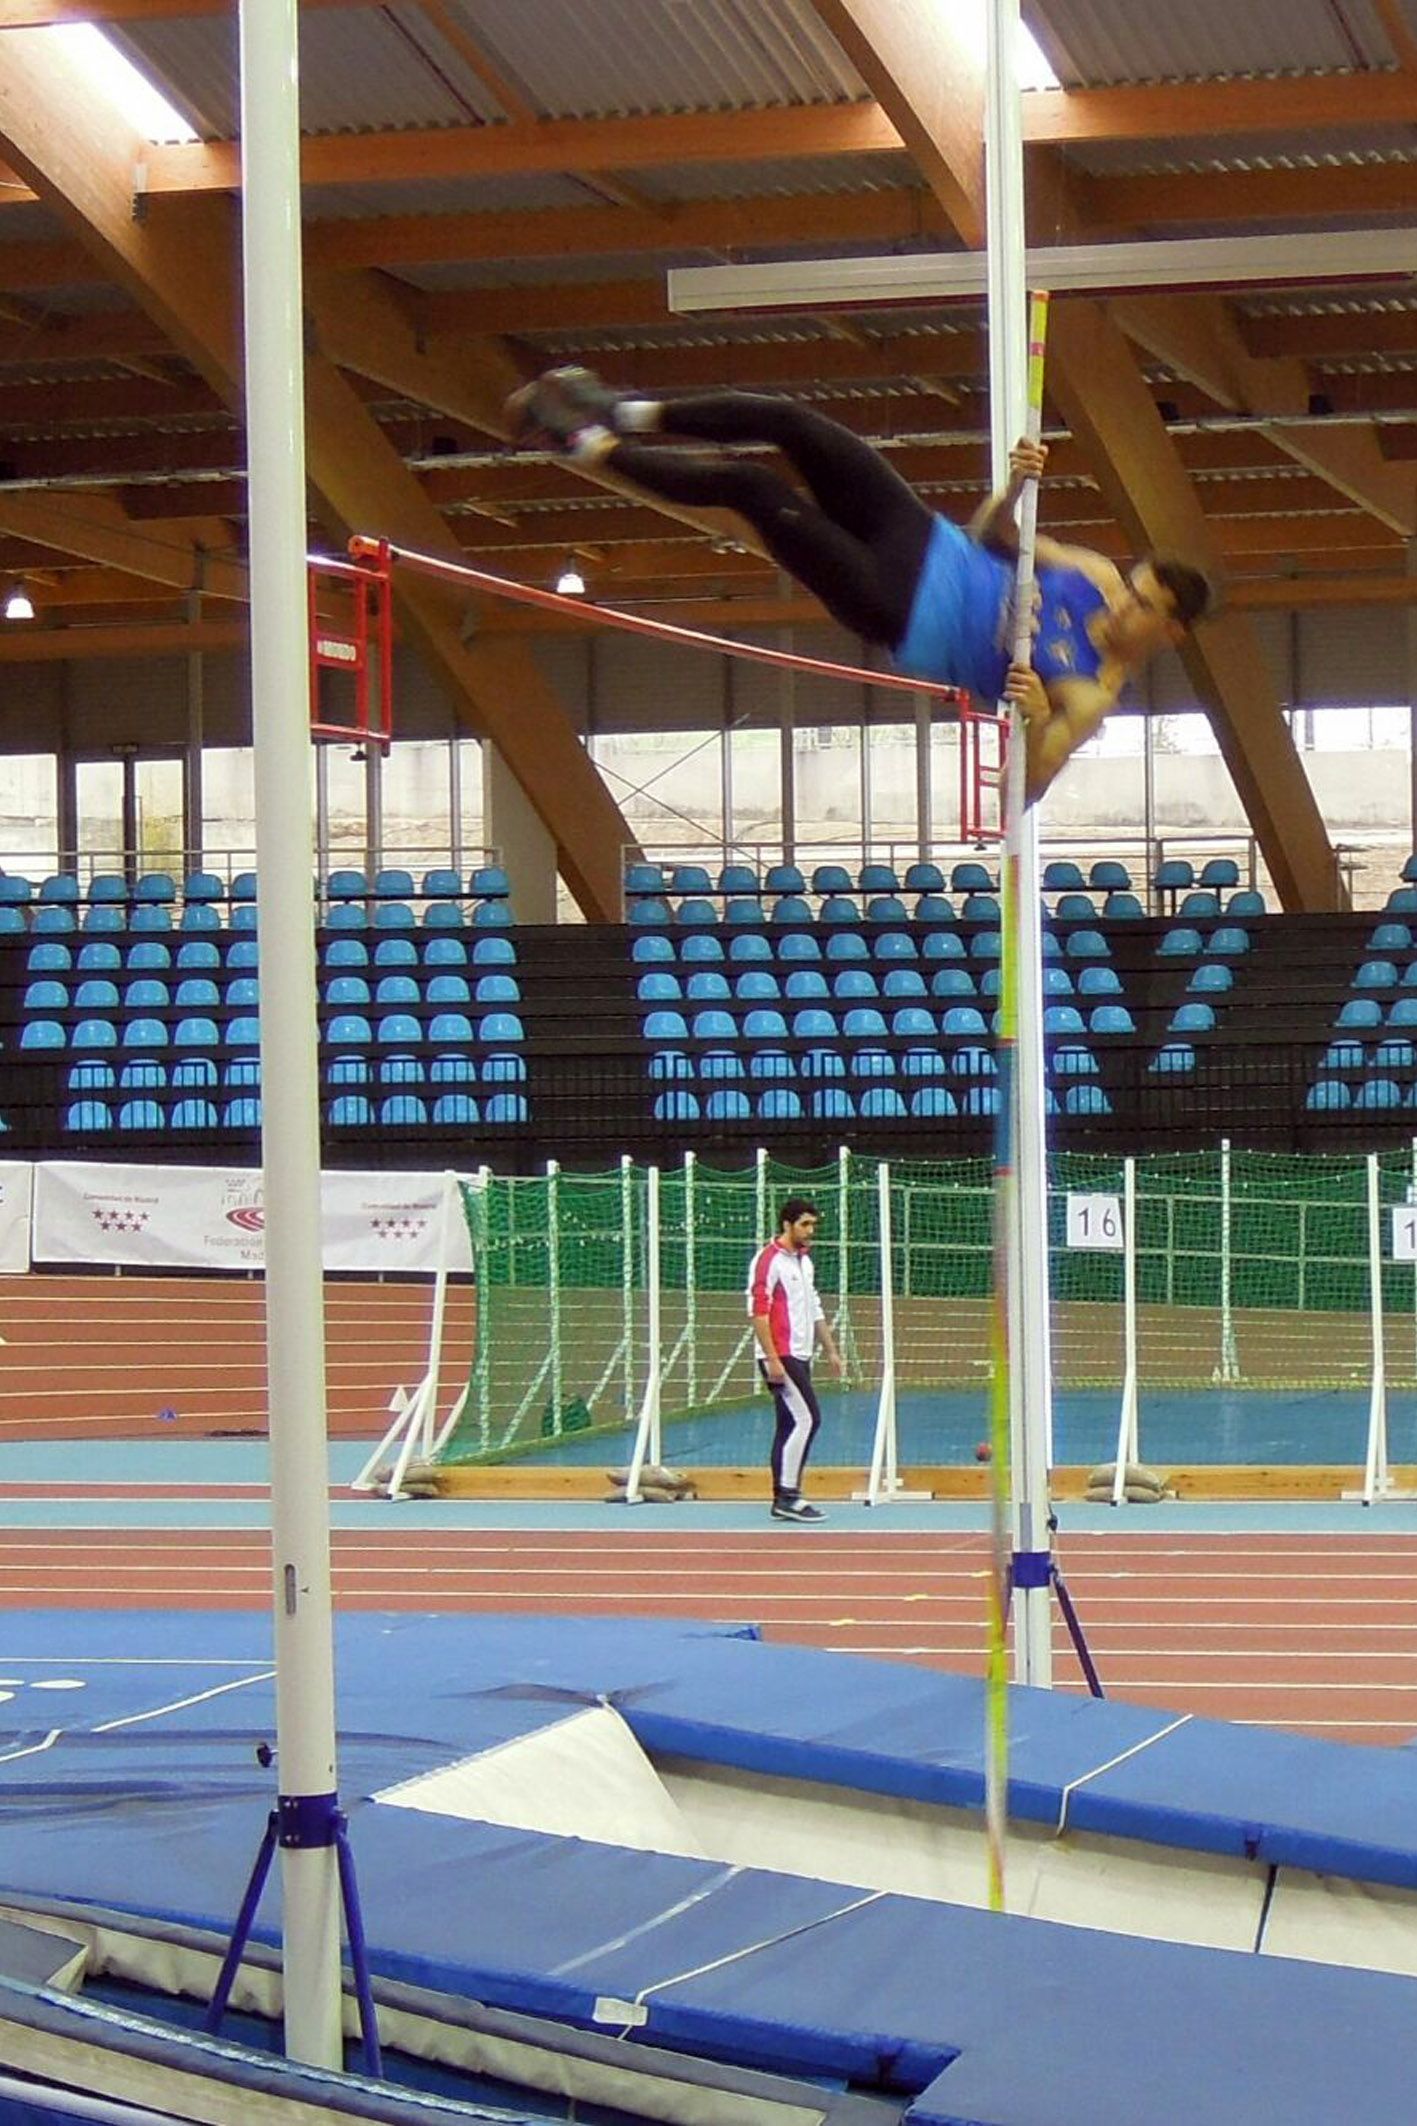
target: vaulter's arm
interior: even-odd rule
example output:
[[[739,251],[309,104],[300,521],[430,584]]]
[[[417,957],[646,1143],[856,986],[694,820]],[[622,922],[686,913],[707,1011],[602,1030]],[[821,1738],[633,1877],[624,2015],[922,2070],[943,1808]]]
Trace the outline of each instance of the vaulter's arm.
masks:
[[[1019,710],[1025,745],[1025,805],[1032,805],[1046,791],[1073,753],[1095,732],[1118,699],[1118,690],[1095,680],[1077,679],[1058,680],[1048,688],[1030,665],[1011,665],[1004,694]]]

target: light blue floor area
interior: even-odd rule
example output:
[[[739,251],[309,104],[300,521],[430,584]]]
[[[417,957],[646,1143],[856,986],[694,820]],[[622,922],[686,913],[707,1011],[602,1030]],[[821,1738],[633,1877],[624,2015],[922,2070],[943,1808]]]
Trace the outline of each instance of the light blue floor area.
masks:
[[[1216,1388],[1199,1391],[1142,1390],[1139,1420],[1142,1459],[1159,1465],[1360,1463],[1367,1449],[1368,1389],[1276,1390]],[[897,1398],[898,1451],[901,1462],[940,1465],[972,1461],[975,1444],[989,1430],[984,1390],[957,1392],[902,1391]],[[666,1459],[687,1467],[750,1464],[765,1457],[773,1419],[765,1396],[665,1425]],[[1118,1427],[1120,1390],[1059,1390],[1054,1404],[1055,1461],[1058,1466],[1090,1466],[1113,1458]],[[875,1392],[835,1390],[818,1376],[824,1425],[814,1458],[837,1465],[864,1466],[869,1462],[876,1411]],[[1389,1454],[1394,1461],[1417,1461],[1417,1394],[1388,1394]],[[566,1438],[524,1457],[531,1461],[598,1465],[614,1454],[616,1434]]]
[[[267,1451],[261,1441],[183,1440],[169,1436],[160,1442],[0,1443],[0,1487],[18,1482],[45,1486],[42,1497],[0,1498],[0,1528],[267,1528]],[[330,1449],[333,1527],[383,1532],[456,1529],[517,1532],[758,1533],[777,1543],[810,1542],[816,1531],[770,1521],[764,1502],[703,1502],[625,1508],[595,1501],[501,1500],[390,1501],[345,1490],[369,1453],[366,1442],[338,1441]],[[1199,1501],[1117,1509],[1063,1503],[1057,1509],[1061,1533],[1102,1533],[1125,1538],[1150,1534],[1321,1533],[1359,1537],[1417,1534],[1417,1501],[1365,1508],[1352,1501]],[[982,1532],[989,1518],[984,1502],[946,1501],[869,1507],[832,1499],[826,1528],[839,1533]],[[221,1498],[154,1496],[154,1485],[197,1486],[249,1485],[249,1495]],[[119,1497],[87,1496],[94,1485],[123,1485]]]

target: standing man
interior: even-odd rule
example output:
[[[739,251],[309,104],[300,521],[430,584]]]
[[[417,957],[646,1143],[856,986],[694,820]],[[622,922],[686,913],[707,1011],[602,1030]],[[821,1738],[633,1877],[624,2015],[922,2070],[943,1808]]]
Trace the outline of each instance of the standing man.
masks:
[[[802,1196],[786,1198],[779,1209],[777,1236],[758,1251],[749,1267],[748,1309],[759,1348],[758,1363],[775,1402],[776,1426],[771,1459],[773,1482],[772,1518],[813,1523],[825,1519],[823,1512],[803,1499],[800,1486],[808,1454],[822,1419],[811,1378],[811,1362],[818,1342],[841,1378],[845,1371],[816,1289],[811,1249],[819,1224],[818,1206]]]

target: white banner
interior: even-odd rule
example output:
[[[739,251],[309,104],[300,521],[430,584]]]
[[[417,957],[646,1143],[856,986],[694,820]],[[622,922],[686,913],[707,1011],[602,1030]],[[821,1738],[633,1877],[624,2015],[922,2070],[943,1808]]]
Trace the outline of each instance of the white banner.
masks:
[[[36,1168],[32,1254],[36,1262],[100,1264],[140,1268],[251,1271],[264,1267],[264,1213],[260,1170],[46,1161]],[[469,1270],[472,1265],[466,1223],[456,1197],[445,1208],[443,1174],[335,1171],[321,1175],[324,1269],[368,1272]]]
[[[0,1161],[0,1275],[26,1274],[30,1266],[30,1220],[34,1170],[30,1163]]]

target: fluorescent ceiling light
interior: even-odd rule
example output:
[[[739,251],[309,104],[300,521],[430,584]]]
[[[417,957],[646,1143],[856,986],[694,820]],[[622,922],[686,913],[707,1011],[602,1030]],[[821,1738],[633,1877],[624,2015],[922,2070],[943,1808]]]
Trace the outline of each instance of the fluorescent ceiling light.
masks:
[[[138,68],[100,29],[90,24],[52,26],[46,33],[94,89],[146,139],[154,144],[197,141],[197,133]]]
[[[1267,237],[1241,237],[1065,246],[1029,251],[1026,266],[1030,285],[1053,290],[1131,290],[1158,287],[1202,287],[1412,278],[1417,272],[1417,230],[1407,228]],[[676,313],[829,307],[981,298],[986,290],[986,260],[983,251],[782,262],[760,265],[671,269],[668,275],[668,307]]]
[[[3,616],[6,622],[32,621],[35,616],[33,604],[22,583],[15,583],[4,598]]]

